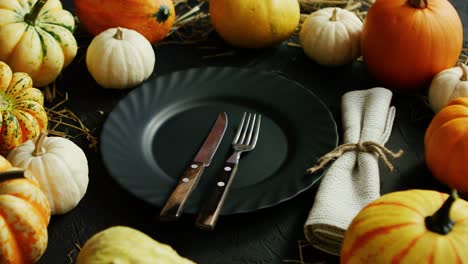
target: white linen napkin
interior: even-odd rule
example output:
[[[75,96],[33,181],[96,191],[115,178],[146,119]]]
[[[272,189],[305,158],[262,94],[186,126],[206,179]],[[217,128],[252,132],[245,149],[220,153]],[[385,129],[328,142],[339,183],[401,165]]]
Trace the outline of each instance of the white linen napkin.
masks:
[[[334,161],[324,175],[316,195],[314,203],[304,227],[305,237],[315,248],[334,255],[339,255],[344,234],[353,219],[363,207],[380,196],[380,182],[378,160],[378,155],[366,152],[347,151]],[[392,92],[387,89],[378,87],[373,89],[352,91],[343,95],[341,105],[342,109],[343,143],[355,143],[370,141],[383,145],[387,142],[391,132],[395,115],[395,107],[390,106]]]

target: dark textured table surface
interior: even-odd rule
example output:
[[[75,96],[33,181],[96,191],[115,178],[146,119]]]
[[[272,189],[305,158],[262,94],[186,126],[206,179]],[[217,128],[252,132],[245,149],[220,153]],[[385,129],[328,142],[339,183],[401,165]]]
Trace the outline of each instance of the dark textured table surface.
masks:
[[[76,138],[75,142],[85,150],[89,164],[89,185],[86,195],[76,208],[65,215],[52,217],[49,227],[49,247],[39,263],[74,263],[80,245],[97,232],[114,225],[126,225],[142,231],[159,241],[170,245],[182,255],[199,263],[216,264],[259,263],[282,263],[286,260],[299,260],[298,242],[304,240],[303,225],[314,200],[316,186],[290,200],[269,208],[247,213],[221,217],[214,232],[201,231],[194,227],[195,215],[186,215],[178,222],[159,222],[156,216],[160,210],[136,198],[119,186],[104,167],[99,151],[87,147],[88,142],[83,138]],[[340,129],[340,96],[350,90],[371,88],[377,85],[370,80],[362,64],[357,62],[347,66],[335,68],[326,68],[316,65],[303,54],[302,50],[282,44],[272,48],[260,50],[235,50],[235,56],[205,59],[206,51],[195,46],[169,45],[155,45],[156,63],[154,75],[160,75],[192,67],[215,66],[237,66],[277,72],[300,83],[320,97],[330,109]],[[392,149],[405,149],[405,157],[395,161],[396,170],[391,173],[381,169],[382,192],[413,188],[441,188],[428,172],[424,162],[423,135],[434,113],[427,106],[424,92],[412,95],[395,93],[392,104],[396,106],[397,112],[392,134],[386,146]],[[82,48],[74,61],[57,81],[57,90],[70,94],[65,106],[74,111],[88,127],[95,128],[94,135],[99,136],[105,117],[129,91],[104,90],[93,81],[82,60],[84,52]],[[304,247],[304,254],[311,263],[322,262],[333,263],[339,260],[309,247]],[[468,41],[468,2],[464,0],[452,0],[452,4],[456,7],[464,24],[465,48]],[[72,0],[63,0],[64,7],[73,12]],[[211,42],[231,50],[214,35]]]

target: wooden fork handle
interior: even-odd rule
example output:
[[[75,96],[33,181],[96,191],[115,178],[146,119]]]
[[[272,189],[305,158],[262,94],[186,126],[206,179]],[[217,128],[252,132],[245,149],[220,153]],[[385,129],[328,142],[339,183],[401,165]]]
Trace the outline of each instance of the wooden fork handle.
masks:
[[[213,192],[209,195],[206,201],[204,202],[196,221],[196,226],[201,229],[209,230],[213,230],[215,226],[221,210],[227,196],[234,177],[237,171],[238,165],[237,163],[230,162],[226,162],[223,167],[223,170],[219,176],[215,184]]]
[[[192,192],[196,187],[204,170],[204,164],[199,162],[192,162],[183,174],[175,188],[167,200],[165,204],[160,213],[160,219],[165,220],[172,220],[176,219],[180,217],[183,211],[184,206],[188,198]]]

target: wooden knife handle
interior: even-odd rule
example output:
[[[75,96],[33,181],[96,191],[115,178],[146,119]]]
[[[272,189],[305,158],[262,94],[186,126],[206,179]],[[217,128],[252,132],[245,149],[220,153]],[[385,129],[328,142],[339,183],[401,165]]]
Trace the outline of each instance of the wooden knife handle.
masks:
[[[179,218],[181,215],[185,204],[188,198],[198,183],[204,170],[204,164],[199,162],[192,162],[184,172],[177,185],[167,200],[165,204],[160,213],[160,218],[163,220],[173,220]]]
[[[234,177],[237,171],[238,166],[236,163],[226,162],[224,165],[223,170],[216,182],[213,192],[204,203],[202,208],[197,218],[196,223],[196,227],[207,230],[213,230],[215,226],[221,210],[227,196]]]

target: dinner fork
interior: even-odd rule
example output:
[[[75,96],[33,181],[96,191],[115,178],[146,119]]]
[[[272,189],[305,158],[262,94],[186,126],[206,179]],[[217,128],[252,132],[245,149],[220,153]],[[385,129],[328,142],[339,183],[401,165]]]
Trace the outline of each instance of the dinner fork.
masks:
[[[241,122],[232,142],[233,153],[226,161],[223,167],[223,169],[216,182],[216,186],[214,192],[208,197],[197,218],[196,222],[196,226],[202,229],[212,230],[214,228],[225,200],[227,196],[232,182],[237,171],[241,153],[250,151],[255,148],[258,138],[261,120],[261,115],[251,114],[244,113]]]

